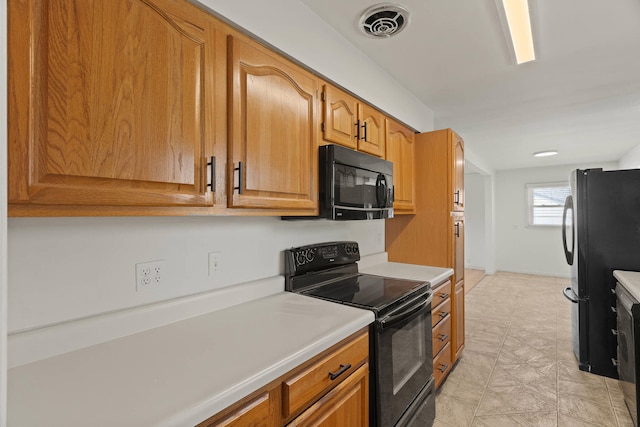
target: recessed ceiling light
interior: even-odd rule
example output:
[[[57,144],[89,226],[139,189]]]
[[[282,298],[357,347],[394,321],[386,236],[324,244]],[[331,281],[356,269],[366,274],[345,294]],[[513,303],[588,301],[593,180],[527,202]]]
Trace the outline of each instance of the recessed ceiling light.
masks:
[[[554,150],[545,150],[547,151],[542,151],[534,153],[533,155],[536,157],[542,157],[553,156],[558,154],[558,151]]]

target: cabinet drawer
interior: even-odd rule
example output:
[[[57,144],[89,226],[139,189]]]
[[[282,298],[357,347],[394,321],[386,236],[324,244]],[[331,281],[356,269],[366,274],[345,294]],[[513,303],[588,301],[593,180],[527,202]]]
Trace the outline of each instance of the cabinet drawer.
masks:
[[[325,395],[299,416],[294,419],[287,427],[332,426],[364,427],[369,425],[368,364],[365,364]]]
[[[451,313],[451,298],[447,298],[443,303],[439,304],[436,308],[432,309],[432,327],[434,327],[441,321]]]
[[[446,301],[452,294],[452,290],[451,281],[447,279],[447,281],[440,285],[434,287],[433,294],[433,299],[432,308],[436,308],[442,303]]]
[[[352,341],[290,377],[283,382],[283,414],[287,417],[308,406],[322,394],[334,387],[346,378],[367,360],[369,347],[368,334],[363,334]]]
[[[450,342],[451,338],[451,315],[447,315],[432,331],[433,353],[434,357],[439,353],[446,344]]]
[[[434,360],[434,374],[435,384],[438,388],[451,368],[451,347],[450,343],[447,343]]]

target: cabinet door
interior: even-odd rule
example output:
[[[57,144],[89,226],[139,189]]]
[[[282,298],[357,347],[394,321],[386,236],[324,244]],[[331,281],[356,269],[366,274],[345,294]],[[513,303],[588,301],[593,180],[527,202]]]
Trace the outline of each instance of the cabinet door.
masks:
[[[453,257],[454,279],[454,284],[464,279],[464,217],[460,216],[454,216],[453,221],[453,236],[454,240],[453,249],[454,250]]]
[[[380,112],[364,103],[359,103],[358,114],[360,122],[360,130],[358,144],[358,150],[378,157],[384,158],[385,154],[385,142],[384,119],[384,115]]]
[[[464,346],[465,341],[464,308],[464,281],[460,281],[455,287],[454,304],[454,318],[453,331],[454,357],[453,361],[457,360]]]
[[[368,421],[368,364],[364,364],[340,384],[291,422],[288,426],[341,427],[347,426],[354,427],[368,427]]]
[[[406,127],[392,120],[387,119],[386,124],[386,159],[393,162],[394,168],[393,174],[394,186],[394,210],[396,214],[411,213],[415,213],[415,142],[414,133]]]
[[[326,84],[323,89],[323,140],[342,145],[353,149],[357,149],[359,131],[357,114],[358,112],[358,103],[355,98],[340,90],[330,85]]]
[[[243,38],[228,36],[230,96],[229,155],[231,162],[228,173],[229,207],[277,208],[308,210],[317,213],[317,78],[259,45]]]
[[[464,143],[461,137],[451,130],[452,135],[453,155],[453,170],[452,174],[453,182],[452,186],[453,190],[454,203],[453,210],[458,211],[464,211],[464,196],[465,198],[464,189]]]
[[[269,393],[266,392],[229,414],[224,419],[213,422],[213,420],[201,423],[198,427],[238,427],[252,425],[268,425],[272,420],[270,416],[270,412]]]
[[[151,206],[189,205],[204,206],[213,204],[213,194],[207,190],[207,159],[213,152],[213,133],[214,31],[212,17],[185,1],[157,0],[60,0],[56,1],[24,0],[9,3],[9,115],[9,199],[12,204]]]
[[[282,424],[280,406],[279,402],[281,397],[280,388],[278,383],[274,383],[273,385],[269,385],[219,413],[195,426],[198,427],[233,427],[256,426],[277,426]]]

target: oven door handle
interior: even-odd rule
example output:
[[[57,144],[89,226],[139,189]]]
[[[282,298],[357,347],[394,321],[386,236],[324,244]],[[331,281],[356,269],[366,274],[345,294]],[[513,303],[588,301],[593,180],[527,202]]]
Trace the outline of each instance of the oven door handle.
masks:
[[[380,329],[384,330],[384,329],[406,320],[410,318],[421,311],[432,302],[433,295],[434,294],[430,293],[428,298],[424,299],[413,305],[403,310],[398,314],[392,314],[380,319],[379,323]]]

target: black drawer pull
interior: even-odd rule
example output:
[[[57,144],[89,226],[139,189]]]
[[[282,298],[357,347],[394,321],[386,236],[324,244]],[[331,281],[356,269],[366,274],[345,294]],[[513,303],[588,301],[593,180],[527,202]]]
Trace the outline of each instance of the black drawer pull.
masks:
[[[443,294],[439,294],[439,296],[441,299],[445,299],[449,297],[449,294],[447,293],[441,293]]]
[[[339,377],[342,374],[346,371],[351,368],[352,365],[350,364],[344,365],[340,364],[340,369],[336,372],[335,373],[329,372],[329,376],[332,381]]]
[[[446,317],[449,313],[447,312],[440,312],[439,315],[441,318],[442,319]]]
[[[447,334],[442,334],[439,336],[439,340],[442,341],[446,341],[449,337],[449,335]]]
[[[441,366],[437,369],[442,373],[444,373],[447,369],[450,366],[447,364],[441,364]]]

